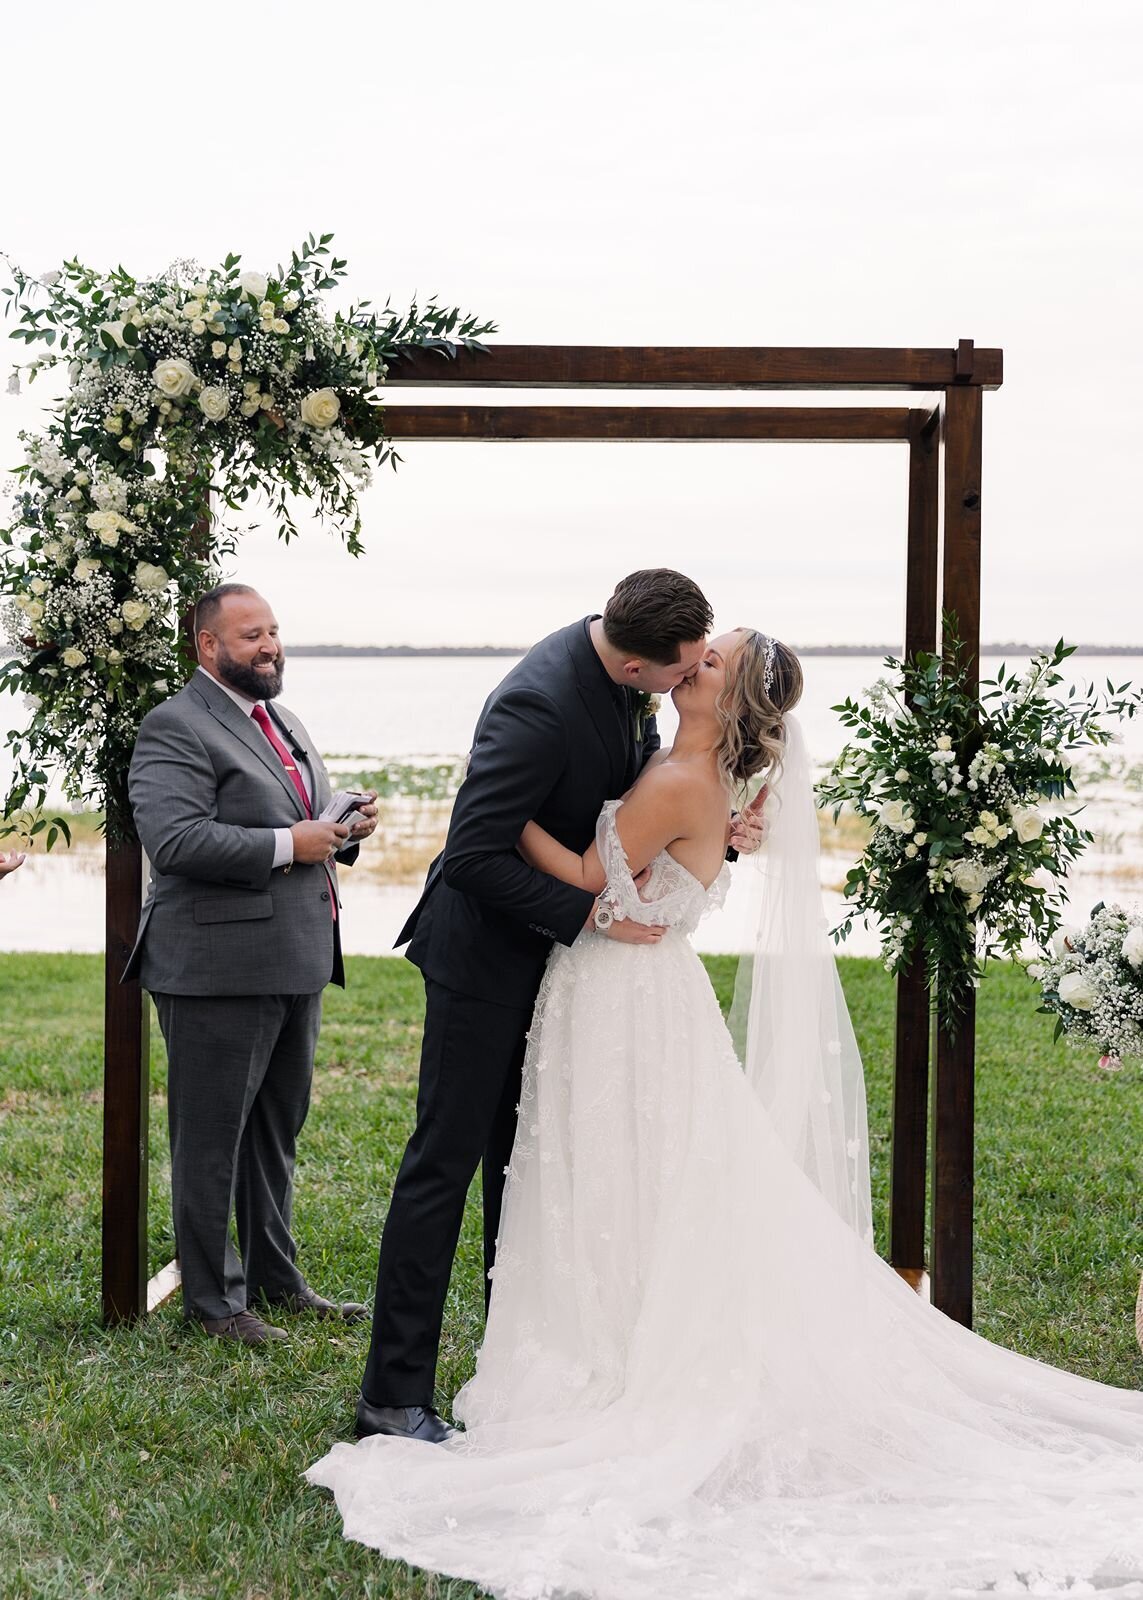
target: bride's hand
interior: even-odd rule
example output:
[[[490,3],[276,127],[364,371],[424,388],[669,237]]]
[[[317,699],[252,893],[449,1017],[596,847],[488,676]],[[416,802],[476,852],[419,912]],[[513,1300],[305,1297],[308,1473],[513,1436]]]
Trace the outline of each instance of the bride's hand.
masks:
[[[763,815],[763,809],[768,793],[768,786],[763,786],[751,802],[741,811],[732,816],[728,831],[728,842],[741,856],[756,852],[765,839],[768,830]]]

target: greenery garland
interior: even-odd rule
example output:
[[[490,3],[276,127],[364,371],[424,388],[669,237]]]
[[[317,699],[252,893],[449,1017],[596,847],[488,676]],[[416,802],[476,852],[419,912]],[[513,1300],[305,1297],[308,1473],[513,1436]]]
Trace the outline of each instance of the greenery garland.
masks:
[[[75,260],[37,280],[10,263],[11,285],[3,288],[12,338],[45,350],[11,377],[9,392],[47,368],[66,365],[70,388],[41,433],[25,434],[11,521],[0,529],[2,621],[17,654],[0,669],[0,691],[23,692],[33,713],[26,729],[7,736],[15,767],[0,834],[46,831],[47,848],[68,831],[65,819],[44,817],[49,774],[57,774],[69,799],[105,811],[111,836],[130,834],[125,775],[141,718],[182,682],[189,664],[179,622],[199,594],[217,580],[238,533],[225,516],[264,496],[285,542],[297,533],[290,500],[303,495],[355,556],[361,552],[359,496],[377,464],[397,464],[377,395],[391,357],[412,346],[453,356],[459,347],[475,348],[495,326],[434,302],[403,314],[362,301],[331,314],[325,299],[345,275],[347,264],[330,253],[331,234],[312,235],[273,274],[245,271],[236,253],[210,271],[179,261],[158,279],[137,279],[121,268],[102,274]],[[224,515],[205,515],[212,494]]]
[[[953,1032],[988,954],[1017,955],[1028,936],[1043,944],[1058,930],[1066,902],[1065,875],[1092,838],[1059,803],[1075,792],[1071,753],[1086,745],[1107,745],[1114,737],[1109,721],[1133,717],[1143,706],[1143,698],[1127,684],[1059,694],[1060,666],[1075,650],[1060,641],[1052,651],[1038,654],[1021,675],[1001,667],[996,677],[971,688],[962,652],[945,617],[946,657],[921,653],[913,660],[886,659],[887,675],[866,691],[867,705],[849,699],[834,708],[853,735],[818,786],[819,803],[837,816],[844,805],[873,822],[872,838],[845,882],[850,909],[832,935],[839,942],[849,934],[855,917],[870,915],[878,920],[885,967],[898,974],[920,953],[941,1020]]]

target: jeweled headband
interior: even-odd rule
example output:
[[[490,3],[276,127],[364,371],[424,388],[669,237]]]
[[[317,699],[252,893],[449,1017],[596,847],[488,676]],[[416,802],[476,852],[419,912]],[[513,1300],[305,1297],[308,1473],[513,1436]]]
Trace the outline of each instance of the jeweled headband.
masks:
[[[774,666],[777,644],[776,638],[766,636],[764,660],[764,686],[765,692],[769,696],[772,688],[774,673]]]

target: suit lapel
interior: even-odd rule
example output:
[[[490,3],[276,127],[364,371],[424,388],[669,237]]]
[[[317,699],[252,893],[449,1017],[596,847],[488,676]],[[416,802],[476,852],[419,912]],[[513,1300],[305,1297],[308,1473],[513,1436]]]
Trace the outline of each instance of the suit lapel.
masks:
[[[616,708],[598,658],[587,634],[585,626],[582,622],[568,630],[567,647],[575,668],[579,693],[607,752],[612,770],[612,784],[617,794],[627,787],[624,781],[629,762],[629,753]]]
[[[297,717],[277,702],[270,702],[268,710],[280,736],[288,747],[304,750],[304,764],[308,771],[307,788],[310,794],[312,815],[317,818],[332,796],[332,786],[323,762],[315,749],[310,736]],[[307,774],[304,770],[302,775],[305,779]]]
[[[222,690],[212,683],[207,674],[198,672],[189,687],[199,694],[207,708],[220,724],[229,730],[266,768],[280,784],[300,819],[305,820],[305,813],[301,801],[276,752],[248,714],[243,711]]]

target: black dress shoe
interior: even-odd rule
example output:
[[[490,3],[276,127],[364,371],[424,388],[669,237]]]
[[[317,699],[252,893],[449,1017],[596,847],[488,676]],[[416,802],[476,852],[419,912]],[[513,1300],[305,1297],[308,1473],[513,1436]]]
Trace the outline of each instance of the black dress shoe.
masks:
[[[444,1442],[457,1434],[458,1430],[449,1425],[430,1407],[415,1406],[399,1407],[374,1406],[362,1397],[358,1400],[356,1411],[355,1432],[359,1440],[376,1434],[417,1440],[435,1444]]]
[[[306,1284],[299,1289],[280,1298],[267,1299],[266,1303],[274,1308],[294,1313],[308,1312],[322,1318],[329,1318],[350,1322],[365,1320],[369,1315],[369,1308],[363,1304],[355,1302],[334,1302],[319,1295]]]

